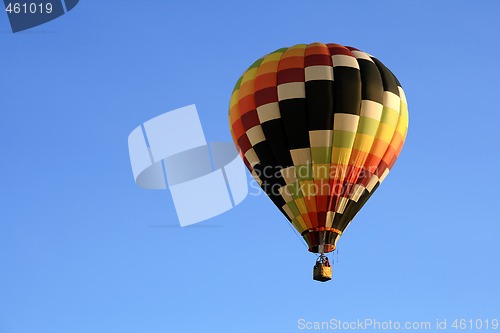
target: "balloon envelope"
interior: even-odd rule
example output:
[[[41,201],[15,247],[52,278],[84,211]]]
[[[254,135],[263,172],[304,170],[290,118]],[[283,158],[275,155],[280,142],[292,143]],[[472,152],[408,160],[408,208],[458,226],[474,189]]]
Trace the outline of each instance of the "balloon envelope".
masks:
[[[393,166],[403,146],[408,126],[408,111],[405,95],[397,78],[376,58],[357,49],[336,44],[313,43],[308,45],[303,44],[277,50],[259,59],[248,68],[237,82],[231,97],[229,113],[229,122],[233,139],[247,167],[264,191],[305,239],[311,252],[324,253],[334,251],[339,237],[357,213],[385,178]]]

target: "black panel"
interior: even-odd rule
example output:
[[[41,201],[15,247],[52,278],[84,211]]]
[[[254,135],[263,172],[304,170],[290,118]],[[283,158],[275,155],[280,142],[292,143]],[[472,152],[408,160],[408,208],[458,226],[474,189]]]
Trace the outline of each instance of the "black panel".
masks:
[[[262,129],[266,138],[266,141],[274,157],[276,165],[285,168],[293,165],[287,142],[284,131],[281,119],[274,119],[261,124]]]
[[[361,102],[361,79],[360,70],[350,67],[339,66],[341,67],[334,67],[334,84],[333,89],[334,113],[343,113],[359,115]]]
[[[329,130],[333,129],[333,81],[325,80],[316,80],[312,81],[309,81],[305,83],[307,105],[307,109],[309,130]]]
[[[279,102],[280,111],[288,145],[289,150],[304,148],[310,148],[308,128],[308,120],[306,106],[306,99],[300,98],[296,99],[291,99],[280,101]]]
[[[384,90],[387,91],[391,92],[398,96],[399,96],[398,83],[395,77],[391,71],[385,67],[385,65],[377,59],[372,57],[372,59],[375,63],[379,70],[380,74],[381,74],[384,87]]]
[[[362,85],[362,99],[376,102],[383,105],[383,84],[381,76],[379,71],[377,67],[373,62],[366,60],[358,59],[360,70]]]

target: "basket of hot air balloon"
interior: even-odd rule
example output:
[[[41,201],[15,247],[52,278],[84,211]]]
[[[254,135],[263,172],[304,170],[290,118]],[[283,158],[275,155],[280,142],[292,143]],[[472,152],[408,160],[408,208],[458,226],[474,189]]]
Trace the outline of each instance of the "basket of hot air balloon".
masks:
[[[316,263],[313,269],[313,279],[318,281],[325,282],[331,280],[332,276],[332,269],[329,263],[328,257],[327,257],[323,255],[316,260]]]
[[[405,95],[397,78],[376,58],[357,49],[336,44],[313,43],[308,45],[303,44],[277,50],[259,59],[248,68],[237,82],[231,97],[229,112],[229,122],[233,140],[250,172],[268,196],[304,239],[310,252],[320,254],[314,269],[314,279],[327,282],[331,277],[331,267],[325,265],[325,254],[335,250],[339,238],[359,211],[386,177],[393,166],[404,144],[408,126],[408,110]]]

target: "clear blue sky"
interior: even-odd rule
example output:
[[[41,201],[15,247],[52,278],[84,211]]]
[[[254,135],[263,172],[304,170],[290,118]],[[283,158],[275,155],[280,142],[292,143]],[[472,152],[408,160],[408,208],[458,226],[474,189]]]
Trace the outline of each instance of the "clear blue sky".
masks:
[[[465,318],[500,318],[500,289],[498,193],[500,153],[498,92],[500,88],[499,1],[302,0],[272,1],[113,1],[83,0],[71,12],[47,24],[22,33],[11,34],[6,14],[0,13],[0,287],[0,333],[130,333],[209,332],[238,333],[299,332],[297,320],[321,321],[366,318],[407,321]],[[399,77],[407,95],[410,112],[410,127],[406,145],[392,173],[357,217],[339,243],[340,261],[334,268],[334,281],[323,284],[311,280],[314,256],[307,251],[266,196],[250,197],[234,210],[198,226],[180,229],[168,191],[145,191],[134,185],[127,149],[127,135],[143,121],[180,106],[196,103],[208,141],[231,141],[226,117],[231,89],[243,70],[256,58],[279,47],[318,41],[352,45],[378,57]]]

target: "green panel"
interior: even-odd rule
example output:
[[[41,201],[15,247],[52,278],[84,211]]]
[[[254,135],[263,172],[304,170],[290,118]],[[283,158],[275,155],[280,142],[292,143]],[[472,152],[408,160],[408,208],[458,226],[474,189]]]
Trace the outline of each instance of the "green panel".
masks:
[[[243,77],[243,74],[238,80],[235,85],[233,89],[233,93],[240,88]]]
[[[296,174],[299,181],[309,180],[313,180],[313,174],[312,165],[310,164],[308,165],[303,165],[295,166],[296,170]]]
[[[380,122],[379,121],[372,118],[361,116],[357,131],[358,133],[363,134],[369,135],[375,137],[377,132],[378,127]]]
[[[271,54],[278,53],[282,53],[286,52],[287,49],[288,51],[288,47],[284,47],[284,48],[277,49],[277,50],[271,53]]]
[[[354,141],[354,140],[356,133],[347,131],[335,130],[333,133],[333,147],[338,148],[352,148]]]
[[[331,147],[311,147],[311,153],[313,164],[326,164],[330,163],[331,159]]]
[[[389,125],[392,127],[396,127],[397,123],[399,119],[399,112],[384,106],[381,119],[381,123],[384,123]]]
[[[254,62],[247,70],[247,71],[255,68],[258,68],[264,60],[266,58],[262,57],[264,58],[261,58]]]
[[[298,182],[295,182],[295,183],[287,185],[287,190],[290,195],[295,199],[302,198],[303,196],[302,192],[301,191],[300,186]]]
[[[291,211],[294,216],[300,216],[301,214],[295,203],[295,202],[292,201],[292,202],[287,203],[287,205]]]

